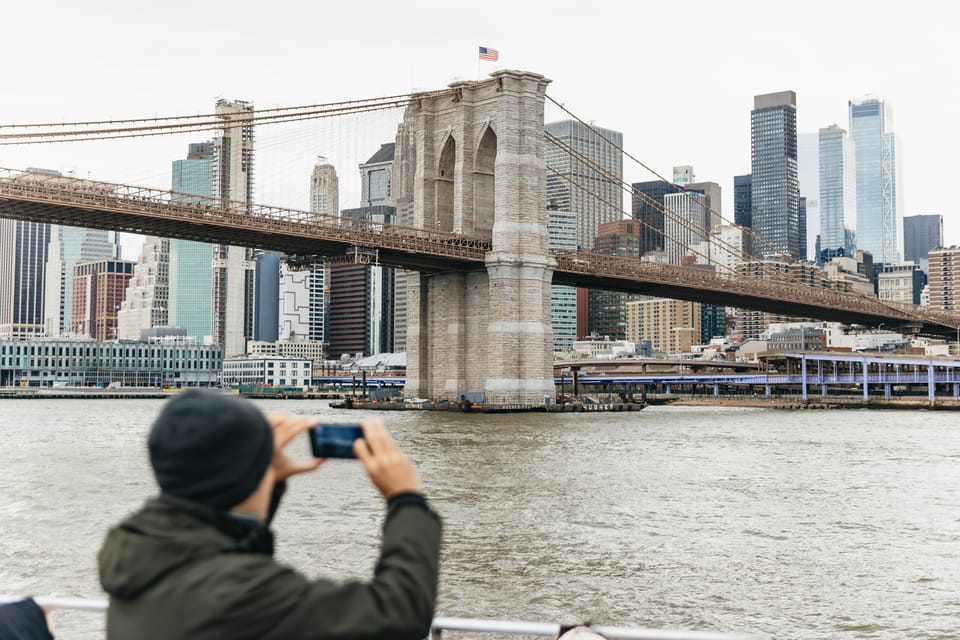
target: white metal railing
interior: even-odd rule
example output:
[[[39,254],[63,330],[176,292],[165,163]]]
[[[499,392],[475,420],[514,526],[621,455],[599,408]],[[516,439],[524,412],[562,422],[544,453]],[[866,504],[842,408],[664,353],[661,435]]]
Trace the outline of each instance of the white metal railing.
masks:
[[[561,629],[561,625],[554,623],[491,620],[450,617],[437,617],[432,622],[430,636],[432,640],[440,640],[443,630],[473,633],[491,633],[556,637]],[[760,640],[768,636],[754,634],[740,634],[676,630],[662,630],[605,626],[590,626],[598,633],[612,640]],[[108,605],[107,600],[64,597],[33,597],[39,606],[50,609],[67,609],[91,612],[106,612]],[[0,604],[22,601],[26,597],[0,594]]]

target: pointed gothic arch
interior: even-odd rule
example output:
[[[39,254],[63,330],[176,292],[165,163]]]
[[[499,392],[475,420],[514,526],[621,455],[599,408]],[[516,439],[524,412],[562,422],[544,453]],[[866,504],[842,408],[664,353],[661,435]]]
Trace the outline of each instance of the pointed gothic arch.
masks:
[[[452,135],[447,137],[442,146],[437,167],[436,179],[437,183],[436,189],[435,228],[440,231],[454,231],[454,210],[456,159],[456,141]]]
[[[473,232],[483,236],[489,236],[493,230],[495,211],[495,169],[497,153],[497,135],[492,127],[488,123],[477,147],[473,191],[474,195],[473,218]]]

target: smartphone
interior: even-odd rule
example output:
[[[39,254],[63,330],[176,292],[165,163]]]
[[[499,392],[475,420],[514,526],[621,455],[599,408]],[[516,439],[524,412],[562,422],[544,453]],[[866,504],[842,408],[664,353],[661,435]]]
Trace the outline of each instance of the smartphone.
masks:
[[[353,448],[354,441],[363,437],[362,427],[357,424],[319,424],[309,430],[311,449],[314,456],[320,458],[356,458]]]

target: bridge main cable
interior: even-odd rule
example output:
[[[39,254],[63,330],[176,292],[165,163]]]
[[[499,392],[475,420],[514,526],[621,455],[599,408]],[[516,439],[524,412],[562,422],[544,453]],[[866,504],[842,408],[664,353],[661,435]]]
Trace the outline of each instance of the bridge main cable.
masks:
[[[434,92],[426,92],[305,106],[253,110],[235,120],[227,119],[217,114],[97,121],[77,123],[15,124],[0,125],[0,129],[21,128],[52,128],[66,126],[91,126],[125,124],[137,126],[110,126],[106,128],[82,128],[63,131],[53,130],[49,131],[0,133],[0,145],[87,141],[107,139],[142,137],[221,129],[234,125],[264,125],[327,118],[381,110],[404,108],[414,99],[452,94],[453,90],[448,89]]]

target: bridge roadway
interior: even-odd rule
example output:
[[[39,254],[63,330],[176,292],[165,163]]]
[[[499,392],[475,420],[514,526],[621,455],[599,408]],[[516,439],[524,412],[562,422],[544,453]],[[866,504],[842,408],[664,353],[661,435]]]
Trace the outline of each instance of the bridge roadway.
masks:
[[[440,231],[346,219],[277,207],[209,198],[149,188],[0,168],[0,217],[152,235],[280,251],[290,256],[293,263],[308,263],[320,257],[371,262],[429,273],[459,272],[484,269],[486,256],[492,249],[491,240]],[[899,326],[923,333],[954,337],[960,327],[960,314],[881,301],[852,293],[795,283],[739,278],[696,268],[641,262],[635,259],[555,250],[554,283],[694,301],[853,324]]]

